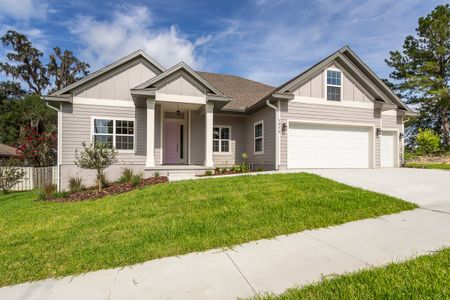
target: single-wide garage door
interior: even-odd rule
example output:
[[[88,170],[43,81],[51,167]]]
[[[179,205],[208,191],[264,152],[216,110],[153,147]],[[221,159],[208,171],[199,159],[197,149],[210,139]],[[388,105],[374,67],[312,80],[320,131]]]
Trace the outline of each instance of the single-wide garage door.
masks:
[[[381,136],[380,147],[380,163],[381,167],[394,167],[395,165],[395,159],[396,137],[396,132],[392,131],[383,131]]]
[[[366,168],[370,167],[371,150],[370,133],[369,127],[360,127],[332,125],[324,125],[300,123],[290,123],[288,137],[288,168]]]

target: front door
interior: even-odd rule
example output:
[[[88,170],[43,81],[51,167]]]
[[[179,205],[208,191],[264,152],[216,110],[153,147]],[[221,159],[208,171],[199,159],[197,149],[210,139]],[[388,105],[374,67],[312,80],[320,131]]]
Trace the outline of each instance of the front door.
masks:
[[[178,120],[165,120],[164,125],[164,148],[165,156],[164,163],[173,164],[184,163],[184,124]]]

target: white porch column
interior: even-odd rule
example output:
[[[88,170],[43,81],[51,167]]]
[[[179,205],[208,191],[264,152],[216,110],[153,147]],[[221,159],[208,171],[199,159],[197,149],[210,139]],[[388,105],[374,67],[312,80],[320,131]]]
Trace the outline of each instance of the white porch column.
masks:
[[[214,104],[212,103],[206,103],[205,108],[205,159],[204,166],[209,167],[213,167],[213,112]]]
[[[146,167],[154,167],[155,165],[154,153],[155,129],[155,100],[153,99],[147,99],[146,101],[147,109],[146,107],[147,113],[147,122],[146,126],[147,130],[146,143],[147,147],[146,158]]]

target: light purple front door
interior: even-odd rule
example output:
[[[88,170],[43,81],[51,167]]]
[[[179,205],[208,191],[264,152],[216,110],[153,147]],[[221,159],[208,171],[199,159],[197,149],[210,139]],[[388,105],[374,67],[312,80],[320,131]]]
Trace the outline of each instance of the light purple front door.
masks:
[[[180,123],[175,121],[166,120],[164,124],[164,133],[165,145],[164,149],[165,153],[165,163],[174,164],[179,163],[180,159],[179,154],[179,141]]]

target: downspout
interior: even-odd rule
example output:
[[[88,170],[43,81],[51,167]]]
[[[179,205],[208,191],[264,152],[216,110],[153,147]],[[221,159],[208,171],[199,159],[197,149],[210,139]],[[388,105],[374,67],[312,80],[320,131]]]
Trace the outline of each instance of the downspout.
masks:
[[[47,102],[46,101],[46,105],[50,108],[56,111],[57,111],[57,129],[58,127],[57,136],[57,192],[61,191],[61,175],[60,177],[61,172],[60,167],[61,167],[62,147],[62,103],[59,103],[59,108],[52,106]]]
[[[278,107],[272,104],[271,104],[269,99],[267,99],[266,102],[267,106],[275,110],[275,125],[276,123],[275,130],[275,169],[278,170],[279,170],[279,152],[280,154],[279,147],[279,111]]]

